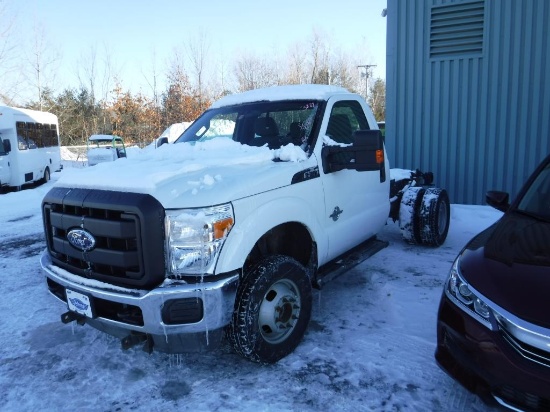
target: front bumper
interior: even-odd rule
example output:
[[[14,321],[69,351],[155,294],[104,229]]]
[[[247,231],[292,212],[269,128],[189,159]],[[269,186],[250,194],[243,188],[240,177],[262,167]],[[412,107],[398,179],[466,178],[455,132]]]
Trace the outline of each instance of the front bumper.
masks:
[[[54,265],[47,250],[42,254],[40,262],[46,276],[50,292],[61,301],[66,302],[65,289],[70,289],[90,297],[95,309],[95,318],[86,318],[85,322],[98,329],[122,339],[131,334],[142,334],[153,340],[155,349],[163,352],[176,353],[208,349],[216,346],[222,335],[223,328],[230,323],[234,305],[239,277],[239,272],[233,272],[216,281],[193,284],[173,283],[149,291],[145,290],[124,288],[74,275]]]
[[[495,400],[502,405],[523,410],[550,410],[550,367],[542,365],[525,358],[512,347],[503,336],[501,331],[491,331],[460,309],[443,293],[439,309],[437,328],[437,346],[435,357],[439,365],[451,376],[469,390],[479,395],[486,400]]]

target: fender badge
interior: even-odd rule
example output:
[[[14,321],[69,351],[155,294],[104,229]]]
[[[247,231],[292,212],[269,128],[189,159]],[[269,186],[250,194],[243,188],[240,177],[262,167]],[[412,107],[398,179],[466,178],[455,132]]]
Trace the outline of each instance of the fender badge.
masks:
[[[337,221],[340,215],[343,211],[337,206],[336,206],[333,211],[333,213],[328,217],[332,218],[333,221]]]

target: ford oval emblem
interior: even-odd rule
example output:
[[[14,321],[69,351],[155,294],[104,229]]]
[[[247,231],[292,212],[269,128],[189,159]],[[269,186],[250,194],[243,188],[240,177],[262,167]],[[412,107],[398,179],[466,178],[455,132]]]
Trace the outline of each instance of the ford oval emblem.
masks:
[[[91,250],[95,247],[96,241],[92,234],[85,230],[81,229],[71,229],[67,234],[67,239],[70,244],[77,249],[86,252]]]

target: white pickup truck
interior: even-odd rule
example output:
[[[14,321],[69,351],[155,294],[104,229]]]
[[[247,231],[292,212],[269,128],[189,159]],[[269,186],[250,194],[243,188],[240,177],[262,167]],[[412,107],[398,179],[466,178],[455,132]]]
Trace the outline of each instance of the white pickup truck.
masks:
[[[47,247],[41,258],[48,288],[69,310],[61,316],[62,321],[89,325],[120,338],[124,348],[143,343],[144,349],[174,353],[215,348],[225,336],[239,354],[253,361],[272,364],[293,351],[301,340],[311,317],[313,287],[321,288],[329,281],[388,245],[375,237],[390,218],[398,222],[407,241],[436,247],[444,242],[449,227],[450,207],[446,191],[433,187],[431,173],[402,171],[392,180],[383,140],[371,110],[361,97],[342,88],[316,85],[274,87],[227,96],[216,102],[187,129],[175,143],[97,168],[80,169],[59,179],[43,200],[42,208]]]

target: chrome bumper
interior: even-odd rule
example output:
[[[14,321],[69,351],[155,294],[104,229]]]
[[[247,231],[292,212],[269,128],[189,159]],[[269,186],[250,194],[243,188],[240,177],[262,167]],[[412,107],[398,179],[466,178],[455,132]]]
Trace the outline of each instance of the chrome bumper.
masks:
[[[166,337],[167,342],[170,335],[206,333],[222,328],[230,323],[234,305],[239,277],[239,273],[234,273],[223,279],[212,282],[207,282],[195,284],[175,284],[158,287],[150,291],[134,289],[128,289],[76,276],[52,264],[49,254],[46,249],[41,256],[40,262],[47,278],[66,288],[91,296],[92,298],[136,306],[141,309],[143,317],[143,326],[134,325],[105,318],[97,317],[87,323],[110,334],[121,337],[131,331]],[[165,324],[162,320],[161,312],[165,301],[182,298],[200,298],[203,302],[203,318],[195,323],[171,325]]]

